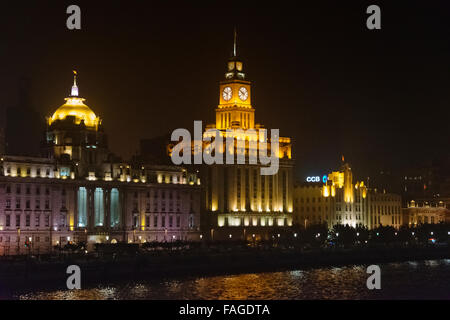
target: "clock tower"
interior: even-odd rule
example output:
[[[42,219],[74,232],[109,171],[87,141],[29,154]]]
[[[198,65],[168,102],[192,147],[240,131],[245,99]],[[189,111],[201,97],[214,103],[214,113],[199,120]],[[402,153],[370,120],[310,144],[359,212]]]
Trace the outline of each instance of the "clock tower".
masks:
[[[216,128],[220,130],[233,129],[254,129],[254,110],[251,104],[251,82],[246,80],[245,79],[245,74],[243,70],[243,64],[242,60],[238,58],[236,51],[236,30],[234,36],[234,42],[233,55],[228,61],[227,66],[227,70],[225,74],[225,79],[220,82],[220,89],[219,104],[216,110]]]

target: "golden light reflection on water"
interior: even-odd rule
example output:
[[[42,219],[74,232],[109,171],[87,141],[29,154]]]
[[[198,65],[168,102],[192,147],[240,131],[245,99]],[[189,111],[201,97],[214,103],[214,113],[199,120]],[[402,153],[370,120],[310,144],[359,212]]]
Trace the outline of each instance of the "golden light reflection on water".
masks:
[[[367,277],[366,266],[359,265],[344,267],[320,268],[316,269],[266,273],[233,275],[209,277],[194,277],[161,281],[145,281],[79,290],[69,291],[60,290],[47,292],[36,292],[15,296],[22,299],[69,300],[142,299],[154,300],[161,299],[206,299],[245,300],[260,299],[264,300],[277,299],[382,299],[419,298],[430,298],[434,295],[440,298],[450,299],[450,259],[445,260],[432,260],[420,262],[407,262],[382,265],[382,290],[368,290],[366,286]]]

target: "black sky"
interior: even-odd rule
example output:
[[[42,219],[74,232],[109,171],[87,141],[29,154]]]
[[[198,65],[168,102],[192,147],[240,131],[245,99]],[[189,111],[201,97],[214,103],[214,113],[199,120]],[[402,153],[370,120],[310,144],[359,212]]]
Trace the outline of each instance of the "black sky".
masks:
[[[19,78],[28,77],[32,83],[31,99],[33,107],[44,116],[50,115],[62,104],[70,89],[73,69],[78,70],[80,93],[95,113],[101,116],[113,151],[126,158],[137,150],[139,139],[162,135],[180,127],[192,129],[194,119],[212,123],[218,99],[218,82],[223,79],[225,64],[232,50],[233,26],[238,29],[238,53],[243,58],[247,78],[253,82],[252,102],[256,110],[256,120],[269,128],[280,128],[282,136],[293,137],[297,176],[323,173],[335,168],[342,153],[361,174],[384,168],[396,169],[429,160],[449,151],[450,61],[450,5],[443,1],[358,1],[272,2],[252,1],[216,2],[130,1],[16,1],[4,6],[0,14],[2,37],[0,44],[0,60],[2,64],[0,80],[1,103],[5,106],[17,105]],[[71,4],[79,4],[82,12],[82,31],[71,31],[66,28],[66,7]],[[378,4],[382,11],[382,30],[371,31],[366,28],[366,9],[369,4]]]

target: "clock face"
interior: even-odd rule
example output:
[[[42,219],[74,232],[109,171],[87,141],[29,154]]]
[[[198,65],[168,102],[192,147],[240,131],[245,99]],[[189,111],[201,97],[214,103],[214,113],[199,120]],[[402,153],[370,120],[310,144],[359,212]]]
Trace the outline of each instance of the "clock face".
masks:
[[[243,101],[247,100],[248,96],[248,92],[246,88],[245,87],[241,87],[239,90],[239,98]]]
[[[231,87],[225,87],[223,90],[222,96],[223,94],[223,98],[225,101],[229,101],[232,97],[232,91]]]

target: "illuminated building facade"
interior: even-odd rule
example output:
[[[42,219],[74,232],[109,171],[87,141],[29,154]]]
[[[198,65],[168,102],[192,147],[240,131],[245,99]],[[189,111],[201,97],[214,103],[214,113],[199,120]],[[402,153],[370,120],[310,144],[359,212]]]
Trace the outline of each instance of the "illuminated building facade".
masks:
[[[353,174],[350,165],[344,162],[340,170],[329,174],[326,182],[303,183],[295,186],[295,216],[294,220],[297,225],[306,227],[312,224],[319,224],[326,223],[329,228],[337,224],[349,225],[353,227],[362,226],[372,229],[381,225],[386,226],[393,226],[398,229],[402,224],[401,203],[401,197],[395,194],[383,192],[379,192],[375,189],[370,189],[361,181],[353,182]]]
[[[6,149],[5,129],[6,125],[6,110],[1,105],[0,107],[0,155],[4,154]]]
[[[158,166],[141,162],[126,163],[109,154],[106,137],[101,126],[101,120],[85,103],[83,98],[78,97],[78,88],[75,82],[69,98],[48,120],[46,147],[48,158],[2,155],[0,161],[0,255],[38,253],[46,253],[56,246],[82,242],[87,243],[89,249],[96,243],[103,243],[190,240],[198,240],[200,233],[200,181],[196,176],[177,166]]]
[[[427,224],[450,223],[450,211],[445,205],[444,201],[432,202],[427,201],[418,203],[412,199],[408,204],[407,207],[402,209],[403,219],[403,224],[410,226],[416,226],[419,224]]]
[[[335,197],[328,196],[324,196],[324,188],[322,182],[305,182],[295,186],[294,191],[294,224],[306,228],[311,225],[320,224],[326,224],[328,228],[332,228],[335,223],[336,218],[335,215]]]
[[[269,239],[274,233],[291,227],[293,219],[293,163],[290,137],[279,137],[279,149],[273,152],[279,160],[279,169],[274,175],[262,175],[260,169],[265,166],[259,162],[254,163],[249,160],[251,155],[255,155],[262,150],[261,145],[267,146],[269,155],[273,144],[268,136],[263,139],[259,135],[265,127],[255,122],[255,110],[251,102],[251,82],[246,79],[243,63],[236,54],[236,38],[233,55],[228,61],[224,80],[219,83],[219,103],[215,111],[215,124],[208,125],[205,129],[214,129],[224,138],[233,136],[233,145],[227,146],[224,141],[222,151],[228,148],[227,152],[233,156],[235,164],[223,164],[203,165],[200,170],[204,188],[204,196],[203,200],[205,211],[202,220],[204,235],[214,240],[223,239],[247,239],[252,240]],[[209,143],[203,143],[203,151],[208,152]],[[241,156],[245,156],[245,161],[239,165],[237,160]],[[206,130],[202,136],[206,137],[210,134]]]

